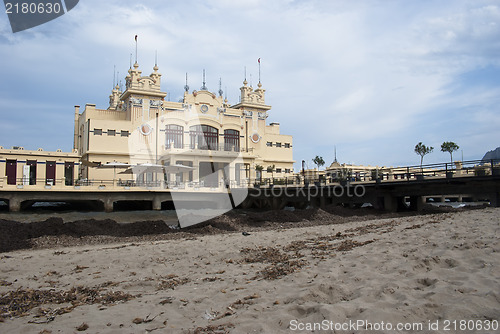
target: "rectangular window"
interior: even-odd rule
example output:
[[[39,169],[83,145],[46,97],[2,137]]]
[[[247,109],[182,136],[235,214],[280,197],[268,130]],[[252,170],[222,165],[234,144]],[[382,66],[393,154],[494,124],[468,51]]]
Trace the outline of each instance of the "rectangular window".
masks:
[[[272,146],[272,142],[268,142],[267,141],[266,146],[271,147]]]
[[[228,130],[224,130],[224,150],[227,151],[232,151],[239,152],[240,136],[240,134],[238,130],[226,129]]]
[[[286,143],[284,144],[285,148],[290,148],[290,143]]]
[[[166,144],[166,149],[168,149],[172,147],[177,148],[183,148],[183,139],[184,129],[182,126],[176,125],[166,125],[165,132]]]
[[[276,146],[277,147],[281,147],[281,143],[278,143],[277,141]]]
[[[114,136],[116,135],[116,131],[114,130],[112,130],[108,129],[107,131],[107,135],[110,136]]]
[[[98,129],[94,128],[94,135],[102,135],[102,129]]]
[[[277,168],[276,171],[276,173],[281,173],[282,171],[282,169],[281,168]]]
[[[121,137],[129,137],[129,131],[122,130],[121,133]]]
[[[285,169],[285,173],[290,173],[290,169]]]

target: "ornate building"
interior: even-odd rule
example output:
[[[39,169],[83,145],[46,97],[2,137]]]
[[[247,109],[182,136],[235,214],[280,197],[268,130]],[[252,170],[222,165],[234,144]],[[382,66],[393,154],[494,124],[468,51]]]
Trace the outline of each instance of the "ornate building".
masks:
[[[114,179],[117,170],[92,168],[93,165],[120,162],[134,165],[145,164],[168,166],[180,165],[192,167],[190,171],[183,171],[164,175],[169,182],[181,183],[202,181],[202,186],[213,186],[222,179],[240,184],[260,177],[261,169],[256,167],[260,165],[266,171],[269,166],[274,166],[273,174],[275,178],[291,176],[293,172],[292,136],[280,134],[278,122],[265,125],[271,106],[265,104],[265,91],[259,81],[257,89],[253,89],[245,79],[241,88],[240,102],[231,106],[219,88],[218,96],[207,89],[204,81],[200,91],[190,91],[186,83],[183,99],[179,102],[164,101],[167,93],[161,91],[161,75],[156,64],[150,76],[143,76],[136,62],[126,76],[125,91],[121,92],[118,84],[111,92],[108,109],[98,109],[92,104],[86,104],[84,111],[80,114],[79,106],[75,106],[74,149],[82,156],[81,178],[91,180]],[[133,181],[155,181],[155,176],[150,173],[120,174],[116,178]]]

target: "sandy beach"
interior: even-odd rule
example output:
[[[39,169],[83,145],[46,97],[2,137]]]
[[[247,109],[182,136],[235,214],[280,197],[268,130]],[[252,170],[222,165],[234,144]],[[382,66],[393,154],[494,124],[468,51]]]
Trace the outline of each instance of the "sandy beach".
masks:
[[[21,242],[16,249],[0,252],[0,333],[294,333],[500,333],[500,208],[483,208],[412,216],[370,215],[344,217],[335,213],[316,210],[299,219],[292,219],[292,213],[278,213],[272,224],[263,219],[252,225],[252,216],[246,217],[246,223],[237,222],[234,215],[225,216],[195,231],[170,232],[162,226],[157,228],[165,232],[138,238],[131,235],[83,236],[34,236],[30,248]],[[467,331],[460,331],[461,321],[466,321]]]

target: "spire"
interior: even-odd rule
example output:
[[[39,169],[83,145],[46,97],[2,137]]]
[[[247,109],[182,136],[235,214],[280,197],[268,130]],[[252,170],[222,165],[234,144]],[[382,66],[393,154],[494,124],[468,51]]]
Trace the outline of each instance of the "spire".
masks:
[[[218,90],[219,96],[223,97],[221,96],[223,96],[223,92],[222,88],[221,77],[219,80],[219,92]]]
[[[137,52],[138,54],[137,49],[137,45],[138,35],[135,35],[135,61],[136,65],[138,61]]]
[[[334,147],[334,161],[336,164],[337,160],[337,157],[336,144]]]
[[[113,87],[115,87],[116,77],[117,77],[116,74],[116,65],[114,65],[113,81]]]
[[[154,65],[153,69],[155,73],[158,71],[159,67],[158,68],[157,54],[157,50],[155,50],[155,67]]]
[[[201,90],[205,90],[206,91],[207,89],[205,79],[205,69],[203,69],[203,84],[201,88]]]
[[[246,65],[244,68],[244,79],[243,83],[245,87],[246,86],[248,82],[247,83],[247,78],[246,73],[247,75],[246,70]]]
[[[189,91],[188,80],[188,74],[186,71],[186,83],[184,87],[184,89],[187,93]]]
[[[259,77],[259,87],[261,87],[261,65],[260,67],[261,63],[260,58],[258,58],[258,62],[259,72],[258,71]]]

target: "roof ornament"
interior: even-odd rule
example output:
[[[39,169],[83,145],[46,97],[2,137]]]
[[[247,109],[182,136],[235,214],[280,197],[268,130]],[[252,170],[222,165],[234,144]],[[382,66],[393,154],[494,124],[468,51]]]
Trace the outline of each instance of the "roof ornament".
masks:
[[[206,91],[207,89],[205,79],[205,69],[203,69],[203,84],[201,88],[201,90],[205,90]]]
[[[223,97],[221,96],[223,96],[223,92],[222,88],[221,77],[219,80],[219,92],[218,90],[219,96]]]
[[[258,87],[260,88],[262,86],[261,81],[261,62],[260,58],[258,58],[258,62],[259,72],[258,71],[259,76],[259,80]]]
[[[154,71],[157,72],[159,68],[158,69],[157,58],[157,50],[155,50],[155,66],[153,68]]]
[[[187,93],[189,91],[188,80],[188,74],[186,71],[186,83],[184,87],[184,89]]]

